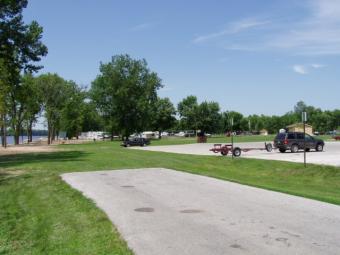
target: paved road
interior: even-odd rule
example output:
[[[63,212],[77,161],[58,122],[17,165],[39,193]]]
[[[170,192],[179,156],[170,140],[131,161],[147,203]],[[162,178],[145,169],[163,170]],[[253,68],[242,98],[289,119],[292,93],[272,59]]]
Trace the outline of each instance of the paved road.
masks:
[[[206,144],[193,144],[179,145],[159,146],[137,147],[132,147],[133,149],[137,149],[155,151],[159,151],[177,153],[185,154],[204,155],[215,155],[222,156],[219,154],[215,154],[208,150],[213,147],[213,144],[208,143]],[[309,163],[331,165],[340,166],[340,142],[326,142],[325,148],[323,152],[318,152],[312,151],[307,154],[307,160]],[[242,152],[242,157],[263,159],[272,160],[278,160],[296,162],[303,162],[303,152],[295,153],[285,152],[287,153],[281,153],[277,151],[273,151],[271,154],[265,151],[253,150],[255,151]],[[260,142],[254,142],[250,143],[236,143],[235,146],[239,146],[241,148],[251,147],[260,148],[264,148],[264,143]]]
[[[280,255],[295,254],[328,254],[340,255],[340,207],[325,203],[219,180],[212,178],[164,169],[141,169],[137,170],[125,170],[73,173],[63,174],[62,178],[73,187],[83,192],[84,195],[95,201],[98,206],[103,209],[127,242],[137,255],[186,255],[259,254],[263,255],[270,254]]]

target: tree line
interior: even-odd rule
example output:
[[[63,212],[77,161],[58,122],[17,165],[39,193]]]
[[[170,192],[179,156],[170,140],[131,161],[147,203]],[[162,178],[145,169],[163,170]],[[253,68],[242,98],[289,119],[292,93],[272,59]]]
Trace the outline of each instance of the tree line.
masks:
[[[23,0],[1,2],[0,15],[0,124],[2,142],[2,146],[6,146],[6,138],[9,128],[14,135],[15,144],[19,144],[19,136],[24,132],[28,134],[28,141],[32,141],[32,129],[39,116],[45,116],[48,132],[48,144],[52,143],[61,131],[65,131],[68,138],[77,137],[81,132],[92,131],[108,131],[113,139],[114,134],[126,138],[133,133],[137,133],[147,130],[167,131],[172,130],[199,130],[210,133],[224,133],[232,130],[241,131],[258,132],[262,129],[267,129],[269,133],[275,133],[280,129],[290,124],[301,121],[301,111],[307,111],[309,118],[309,123],[313,125],[314,129],[323,132],[335,129],[340,126],[340,110],[326,111],[307,105],[302,101],[297,103],[292,111],[280,116],[251,115],[246,117],[235,111],[226,111],[222,112],[218,103],[206,101],[199,103],[196,96],[191,95],[186,97],[175,107],[169,98],[160,98],[156,92],[164,86],[159,76],[149,69],[146,60],[133,59],[128,55],[115,55],[108,63],[100,63],[99,73],[89,88],[79,86],[74,81],[65,79],[56,74],[50,73],[35,75],[42,67],[37,64],[47,53],[47,48],[41,41],[43,29],[34,21],[27,25],[23,23],[22,11],[27,5],[27,1]]]
[[[178,104],[178,111],[180,118],[178,121],[176,129],[179,130],[200,130],[211,133],[223,133],[233,131],[256,133],[259,133],[262,129],[266,129],[271,134],[277,133],[281,129],[295,123],[301,122],[301,118],[302,112],[307,112],[308,118],[308,124],[312,125],[314,130],[323,133],[335,130],[340,128],[340,110],[324,111],[319,108],[309,106],[302,101],[297,102],[297,103],[292,110],[281,116],[252,115],[244,116],[240,113],[236,111],[228,111],[220,112],[220,108],[218,102],[207,102],[205,101],[200,104],[197,103],[197,98],[194,96],[188,96]]]

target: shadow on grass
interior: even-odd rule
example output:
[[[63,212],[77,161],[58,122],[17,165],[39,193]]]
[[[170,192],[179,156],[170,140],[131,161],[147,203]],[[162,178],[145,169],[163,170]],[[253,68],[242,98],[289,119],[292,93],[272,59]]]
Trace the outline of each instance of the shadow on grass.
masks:
[[[3,168],[17,167],[23,164],[35,163],[58,162],[77,161],[81,160],[81,158],[87,154],[89,154],[81,151],[56,151],[58,152],[32,153],[13,154],[9,155],[1,155],[0,158],[0,169]]]

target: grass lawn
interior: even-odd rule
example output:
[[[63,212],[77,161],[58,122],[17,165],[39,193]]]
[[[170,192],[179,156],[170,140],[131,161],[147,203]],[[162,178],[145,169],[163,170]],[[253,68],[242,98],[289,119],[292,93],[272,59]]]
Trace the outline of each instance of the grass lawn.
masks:
[[[102,211],[96,208],[94,204],[62,181],[59,175],[65,172],[151,167],[162,167],[209,176],[264,188],[311,198],[336,204],[340,204],[340,168],[325,166],[309,165],[305,169],[302,164],[286,162],[272,161],[238,158],[233,160],[227,157],[201,156],[144,151],[121,148],[118,142],[99,142],[79,145],[60,145],[64,151],[57,152],[0,156],[0,254],[132,254],[114,227]]]

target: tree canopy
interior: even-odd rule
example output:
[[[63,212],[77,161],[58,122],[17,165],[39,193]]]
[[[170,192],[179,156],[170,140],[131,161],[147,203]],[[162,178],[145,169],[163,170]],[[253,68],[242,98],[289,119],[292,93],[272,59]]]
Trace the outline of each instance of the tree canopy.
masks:
[[[126,137],[135,132],[140,132],[150,125],[154,106],[157,100],[157,90],[162,87],[161,80],[155,72],[150,71],[145,60],[137,60],[133,59],[128,55],[117,55],[108,63],[100,65],[100,73],[92,84],[91,93],[91,97],[97,106],[99,111],[105,120],[110,125],[112,134],[120,131]]]
[[[0,97],[7,101],[1,105],[2,133],[3,140],[6,139],[6,116],[10,114],[10,123],[15,132],[15,143],[17,144],[19,140],[18,137],[22,128],[25,96],[23,96],[23,91],[21,79],[21,73],[29,73],[37,71],[43,67],[36,64],[41,58],[47,54],[47,48],[41,41],[43,29],[35,20],[29,24],[25,24],[23,20],[22,11],[27,5],[27,0],[7,0],[0,3],[0,73],[6,72],[6,76],[0,76],[1,83]]]

